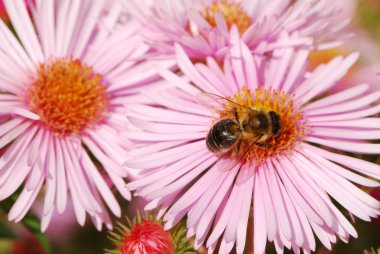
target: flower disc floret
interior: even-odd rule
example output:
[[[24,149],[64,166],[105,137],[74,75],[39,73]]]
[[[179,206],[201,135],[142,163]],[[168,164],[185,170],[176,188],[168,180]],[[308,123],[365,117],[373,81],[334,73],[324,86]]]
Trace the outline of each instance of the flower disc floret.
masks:
[[[74,134],[78,134],[88,127],[103,120],[109,103],[109,96],[106,91],[107,89],[100,74],[94,73],[92,68],[84,64],[79,60],[74,59],[58,59],[48,63],[41,64],[38,69],[37,74],[30,87],[27,94],[27,102],[32,111],[40,116],[41,124],[57,135]]]

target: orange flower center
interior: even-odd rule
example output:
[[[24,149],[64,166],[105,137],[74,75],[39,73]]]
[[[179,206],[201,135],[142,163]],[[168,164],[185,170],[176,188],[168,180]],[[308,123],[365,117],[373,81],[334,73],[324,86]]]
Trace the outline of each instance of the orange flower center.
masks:
[[[262,87],[258,88],[253,92],[245,86],[241,91],[238,91],[234,96],[226,98],[240,105],[232,104],[225,104],[224,110],[218,111],[219,119],[226,119],[224,118],[234,119],[234,108],[236,108],[241,122],[243,117],[248,117],[250,110],[262,111],[268,113],[272,111],[276,113],[279,118],[280,131],[274,135],[269,134],[267,139],[263,143],[255,145],[254,142],[256,133],[252,133],[254,138],[245,139],[243,138],[239,149],[231,151],[229,155],[245,163],[251,163],[258,165],[264,162],[269,158],[276,157],[283,154],[292,152],[295,146],[305,134],[306,130],[305,122],[300,109],[294,106],[293,98],[288,98],[284,92],[280,91],[276,91],[271,89],[267,90]],[[272,130],[268,128],[268,134]]]
[[[27,102],[33,112],[40,116],[41,124],[57,135],[78,134],[88,127],[103,120],[109,104],[110,95],[106,93],[107,88],[104,84],[102,76],[93,72],[92,67],[87,66],[79,60],[67,59],[58,59],[49,63],[45,63],[40,65],[31,86],[27,92]]]
[[[215,2],[210,6],[207,6],[201,13],[204,18],[211,26],[216,27],[215,14],[219,12],[223,15],[225,20],[229,29],[234,24],[236,25],[240,33],[243,34],[249,27],[252,23],[251,19],[246,12],[242,8],[240,3],[230,2],[227,0],[223,0]]]

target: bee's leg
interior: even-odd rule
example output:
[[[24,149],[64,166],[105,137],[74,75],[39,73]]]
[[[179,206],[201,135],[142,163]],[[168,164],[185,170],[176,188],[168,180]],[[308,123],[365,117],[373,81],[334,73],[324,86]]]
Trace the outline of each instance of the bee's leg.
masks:
[[[267,148],[266,149],[271,147],[271,145],[266,143],[262,143],[259,141],[264,135],[262,134],[258,136],[258,137],[254,142],[255,145],[263,148]]]
[[[234,106],[233,111],[233,112],[236,123],[240,123],[238,113],[236,108]]]
[[[256,143],[254,144],[260,147],[268,149],[272,147],[270,144],[264,143]]]
[[[238,154],[240,152],[241,144],[241,140],[239,140],[237,144],[236,151]]]

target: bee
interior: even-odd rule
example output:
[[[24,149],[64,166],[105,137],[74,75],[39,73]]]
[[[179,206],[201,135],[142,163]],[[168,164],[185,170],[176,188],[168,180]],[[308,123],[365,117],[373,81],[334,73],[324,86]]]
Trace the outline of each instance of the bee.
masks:
[[[207,134],[206,141],[206,145],[211,152],[218,155],[228,154],[230,152],[234,152],[241,155],[237,163],[238,163],[253,146],[258,146],[264,149],[270,148],[269,140],[279,134],[281,127],[281,120],[279,115],[274,111],[269,111],[252,107],[247,107],[236,103],[224,97],[208,93],[202,93],[197,95],[198,101],[203,105],[213,108],[219,107],[225,110],[225,106],[232,108],[232,114],[214,123]],[[242,154],[240,150],[243,142],[249,143],[246,149]]]

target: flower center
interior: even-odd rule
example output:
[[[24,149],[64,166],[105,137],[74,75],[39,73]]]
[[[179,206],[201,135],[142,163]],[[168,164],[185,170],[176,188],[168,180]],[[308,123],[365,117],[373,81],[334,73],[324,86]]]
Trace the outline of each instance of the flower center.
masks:
[[[31,86],[27,92],[27,101],[32,111],[39,115],[41,124],[52,131],[55,135],[78,134],[88,127],[103,120],[109,103],[110,96],[106,92],[107,88],[104,84],[102,76],[93,72],[92,67],[87,66],[79,60],[67,59],[58,59],[48,63],[41,64],[38,69],[37,74]]]
[[[251,19],[246,12],[242,8],[240,3],[231,2],[231,3],[227,0],[220,0],[222,1],[213,2],[211,6],[207,6],[201,13],[204,18],[211,26],[216,27],[215,15],[218,11],[223,15],[227,25],[229,30],[234,23],[242,35],[249,27],[252,23]]]
[[[174,254],[174,244],[173,239],[170,233],[164,230],[163,226],[155,222],[151,221],[143,221],[140,223],[135,225],[127,236],[123,239],[121,248],[122,254],[146,253],[155,254]]]
[[[239,149],[233,149],[227,156],[235,157],[245,163],[251,163],[258,165],[264,162],[267,158],[276,157],[282,154],[292,152],[295,146],[301,138],[305,135],[306,129],[305,123],[300,109],[294,106],[293,98],[288,98],[284,92],[271,89],[267,90],[261,87],[256,89],[253,93],[247,87],[243,87],[242,91],[238,91],[233,97],[226,97],[237,104],[224,104],[224,110],[218,111],[219,119],[234,119],[234,107],[238,113],[239,123],[241,127],[241,141]],[[266,125],[254,124],[261,122],[266,122]],[[252,124],[248,127],[244,127],[244,124]]]

